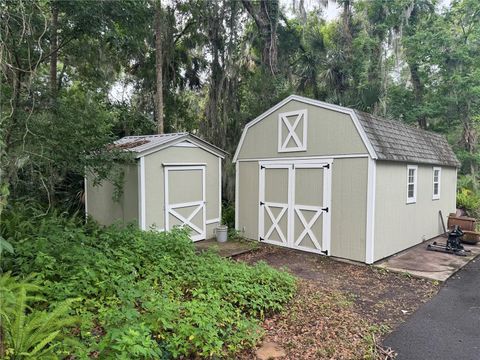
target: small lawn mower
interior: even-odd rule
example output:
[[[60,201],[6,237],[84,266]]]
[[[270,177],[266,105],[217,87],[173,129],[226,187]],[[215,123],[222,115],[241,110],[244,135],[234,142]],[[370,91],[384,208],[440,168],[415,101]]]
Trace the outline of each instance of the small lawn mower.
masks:
[[[458,225],[455,225],[453,229],[448,233],[448,239],[446,243],[447,244],[434,242],[427,246],[427,250],[434,251],[442,252],[452,254],[459,256],[466,256],[470,250],[465,250],[461,243],[461,239],[464,234]]]

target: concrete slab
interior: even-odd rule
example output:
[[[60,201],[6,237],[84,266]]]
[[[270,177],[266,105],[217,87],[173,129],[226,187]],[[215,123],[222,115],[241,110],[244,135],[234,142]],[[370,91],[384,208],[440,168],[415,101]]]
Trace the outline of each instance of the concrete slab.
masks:
[[[446,243],[446,238],[440,236],[436,238],[429,240],[379,262],[375,266],[397,272],[408,273],[414,276],[440,281],[444,281],[464,266],[473,259],[480,254],[480,245],[468,245],[464,244],[465,249],[472,251],[466,257],[439,252],[426,250],[427,245],[435,241],[439,243]]]
[[[220,243],[215,240],[217,239],[209,239],[196,242],[195,243],[196,250],[200,252],[210,250],[217,252],[220,256],[225,257],[232,257],[252,251],[258,248],[258,242],[254,241],[250,241],[241,239],[236,239],[232,240],[230,239],[224,243]]]

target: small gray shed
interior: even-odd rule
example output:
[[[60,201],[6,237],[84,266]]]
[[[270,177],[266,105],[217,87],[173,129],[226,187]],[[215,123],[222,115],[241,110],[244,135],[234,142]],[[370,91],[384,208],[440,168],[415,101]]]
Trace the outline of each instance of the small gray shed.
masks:
[[[191,239],[195,241],[213,237],[214,228],[221,222],[222,179],[222,160],[227,154],[222,150],[192,134],[186,133],[174,133],[170,134],[141,136],[128,136],[116,141],[115,145],[135,154],[136,164],[125,165],[123,189],[120,199],[114,200],[114,185],[106,181],[94,187],[94,176],[89,176],[85,181],[85,206],[87,215],[105,226],[116,222],[127,223],[137,221],[141,229],[155,229],[159,231],[169,230],[176,226],[188,226],[191,230]]]
[[[387,120],[352,109],[298,96],[290,96],[246,125],[233,160],[236,164],[236,227],[245,237],[276,245],[368,263],[372,263],[442,233],[439,209],[446,216],[456,208],[456,173],[459,163],[445,138],[437,134],[419,129],[397,121]]]

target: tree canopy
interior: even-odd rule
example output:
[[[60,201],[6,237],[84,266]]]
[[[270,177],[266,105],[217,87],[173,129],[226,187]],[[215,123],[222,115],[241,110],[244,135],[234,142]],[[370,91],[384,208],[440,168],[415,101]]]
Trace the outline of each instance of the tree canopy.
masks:
[[[190,131],[233,153],[245,123],[288,95],[294,93],[392,118],[446,135],[462,162],[463,185],[476,189],[479,182],[480,80],[480,3],[475,0],[452,0],[447,7],[440,7],[436,0],[338,0],[339,17],[330,21],[325,20],[325,1],[314,2],[306,9],[303,1],[169,0],[110,0],[97,2],[80,0],[4,0],[0,2],[1,116],[0,132],[2,197],[33,198],[52,205],[62,204],[75,208],[81,203],[83,174],[86,168],[110,177],[113,154],[100,150],[119,136],[165,132]],[[224,183],[226,199],[233,199],[234,168],[227,162],[224,177],[233,180]]]

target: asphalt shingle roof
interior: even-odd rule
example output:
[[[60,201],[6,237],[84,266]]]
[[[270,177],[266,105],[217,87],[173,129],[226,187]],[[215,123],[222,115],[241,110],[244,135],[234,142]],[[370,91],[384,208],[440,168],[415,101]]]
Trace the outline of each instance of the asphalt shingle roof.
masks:
[[[461,164],[456,157],[452,149],[444,136],[408,125],[399,121],[389,120],[356,110],[354,110],[361,124],[378,157],[379,160],[384,160],[408,162],[421,163],[457,167]]]

